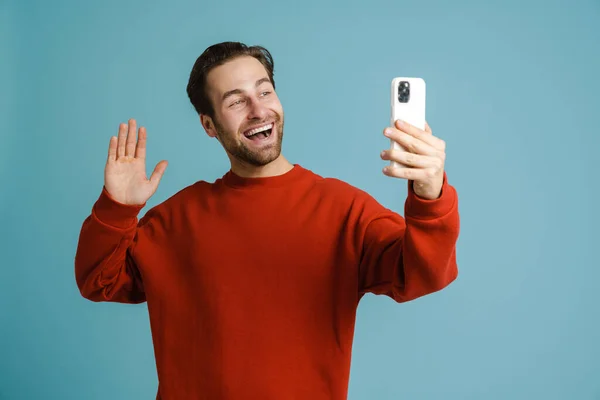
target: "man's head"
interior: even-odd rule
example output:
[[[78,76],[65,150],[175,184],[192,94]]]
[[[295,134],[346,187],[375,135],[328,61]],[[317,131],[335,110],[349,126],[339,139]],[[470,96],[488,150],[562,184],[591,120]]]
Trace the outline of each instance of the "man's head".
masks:
[[[280,157],[284,122],[282,106],[275,91],[275,84],[273,78],[274,64],[270,53],[265,48],[258,46],[249,47],[239,42],[225,42],[208,47],[194,64],[187,87],[188,97],[199,115],[203,126],[209,136],[217,138],[227,152],[232,164],[240,164],[251,167],[260,167],[268,164]],[[271,129],[250,136],[255,130],[266,126]]]

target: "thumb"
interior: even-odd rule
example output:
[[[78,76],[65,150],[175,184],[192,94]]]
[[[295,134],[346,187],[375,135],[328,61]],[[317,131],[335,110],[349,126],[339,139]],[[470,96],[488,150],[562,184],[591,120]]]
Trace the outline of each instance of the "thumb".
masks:
[[[159,186],[158,185],[167,167],[168,163],[166,160],[163,160],[158,163],[155,168],[150,177],[150,181],[155,188]]]

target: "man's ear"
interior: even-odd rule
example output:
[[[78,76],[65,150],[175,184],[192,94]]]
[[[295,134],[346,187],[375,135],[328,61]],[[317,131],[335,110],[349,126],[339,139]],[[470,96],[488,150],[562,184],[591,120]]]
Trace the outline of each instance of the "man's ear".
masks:
[[[204,129],[209,137],[217,137],[217,132],[215,128],[214,123],[211,117],[207,115],[201,113],[200,117],[200,121]]]

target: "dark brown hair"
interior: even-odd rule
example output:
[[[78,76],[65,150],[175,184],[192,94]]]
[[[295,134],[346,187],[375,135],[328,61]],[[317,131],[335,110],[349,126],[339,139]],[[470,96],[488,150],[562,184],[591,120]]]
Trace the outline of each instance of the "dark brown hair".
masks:
[[[191,102],[198,114],[205,114],[214,119],[214,109],[206,90],[206,78],[208,74],[212,69],[238,57],[245,56],[251,56],[260,61],[265,68],[273,86],[275,89],[275,83],[273,78],[274,68],[274,63],[271,53],[265,48],[261,46],[248,46],[239,42],[223,42],[208,47],[197,59],[192,69],[187,86],[187,93]]]

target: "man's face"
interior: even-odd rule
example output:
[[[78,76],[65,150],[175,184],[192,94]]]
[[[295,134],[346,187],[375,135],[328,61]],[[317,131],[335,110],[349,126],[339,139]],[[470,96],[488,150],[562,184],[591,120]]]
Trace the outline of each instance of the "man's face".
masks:
[[[215,111],[214,128],[209,126],[207,117],[203,117],[202,121],[208,134],[212,137],[216,136],[229,155],[232,162],[239,162],[253,166],[264,166],[280,157],[284,122],[282,106],[263,66],[256,58],[244,56],[233,60],[210,71],[207,77],[207,90]],[[263,131],[253,135],[258,130]]]

